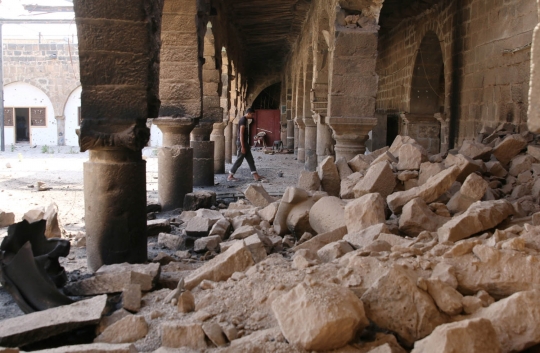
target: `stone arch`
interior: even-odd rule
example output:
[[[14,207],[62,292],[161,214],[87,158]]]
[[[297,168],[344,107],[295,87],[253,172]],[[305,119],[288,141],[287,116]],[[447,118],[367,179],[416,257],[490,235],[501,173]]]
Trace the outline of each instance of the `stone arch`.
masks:
[[[57,132],[57,122],[53,103],[49,96],[40,88],[31,84],[20,81],[15,81],[4,86],[4,108],[46,108],[45,116],[46,121],[44,126],[39,126],[33,125],[27,120],[26,125],[28,131],[29,143],[39,145],[57,145],[58,141]],[[16,138],[17,118],[14,110],[13,125],[5,127],[5,144],[13,144],[17,142]]]
[[[266,77],[265,79],[257,81],[257,82],[251,89],[247,99],[247,105],[250,106],[252,105],[262,92],[270,86],[271,86],[282,81],[282,80],[279,74],[274,74]]]
[[[80,115],[82,85],[72,91],[67,98],[64,104],[63,113],[65,120],[65,129],[64,133],[65,145],[70,146],[78,146],[78,137],[76,133],[76,129],[80,128],[79,113]]]

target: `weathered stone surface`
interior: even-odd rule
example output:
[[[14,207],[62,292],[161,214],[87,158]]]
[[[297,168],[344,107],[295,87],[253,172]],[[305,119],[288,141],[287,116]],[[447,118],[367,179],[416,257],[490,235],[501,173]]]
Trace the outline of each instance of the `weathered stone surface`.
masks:
[[[76,282],[70,283],[64,287],[67,293],[74,295],[86,296],[109,293],[117,293],[122,292],[127,285],[132,284],[139,284],[142,291],[148,291],[152,289],[157,281],[160,271],[160,263],[140,264],[130,264],[124,263],[113,265],[104,265],[96,272],[95,276],[81,280]]]
[[[143,316],[134,315],[130,315],[118,321],[105,329],[94,341],[97,343],[132,343],[145,337],[148,333],[148,324]]]
[[[463,310],[464,313],[468,315],[473,314],[479,310],[483,307],[482,302],[480,299],[474,296],[464,296],[462,300]]]
[[[367,246],[373,242],[377,240],[378,236],[382,233],[391,233],[385,223],[378,223],[380,224],[373,225],[356,232],[350,232],[343,237],[343,239],[349,242],[354,248],[358,249]]]
[[[527,140],[519,134],[512,135],[508,135],[504,140],[497,144],[493,150],[493,155],[504,165],[508,163],[517,155],[527,146]]]
[[[362,302],[349,290],[341,286],[324,284],[309,285],[305,283],[301,283],[292,290],[274,300],[272,304],[272,309],[283,334],[291,344],[297,345],[307,350],[329,350],[342,347],[348,343],[358,331],[366,327],[369,323],[365,316]]]
[[[209,233],[209,237],[210,236],[218,235],[223,241],[226,238],[231,226],[230,222],[225,219],[220,219],[213,225]]]
[[[477,174],[473,173],[468,176],[461,187],[460,191],[453,195],[449,202],[447,204],[448,210],[453,214],[466,211],[473,203],[482,199],[486,192],[488,188],[488,183],[482,177]]]
[[[540,289],[540,262],[536,257],[532,257],[523,252],[508,250],[498,250],[486,245],[473,245],[472,253],[468,252],[464,254],[445,258],[444,262],[450,265],[455,269],[456,277],[458,281],[460,290],[465,293],[476,293],[481,290],[485,291],[495,298],[506,297],[520,291],[524,291],[534,289]]]
[[[385,275],[379,278],[376,283],[364,293],[362,297],[368,318],[380,327],[396,332],[402,338],[404,343],[410,346],[416,341],[428,335],[438,326],[446,322],[448,317],[440,313],[432,299],[428,294],[417,287],[417,278],[415,273],[402,267],[394,265]]]
[[[49,239],[50,238],[62,238],[62,232],[59,220],[58,219],[58,207],[55,203],[51,203],[48,207],[43,217],[46,221],[45,237]]]
[[[190,290],[197,286],[202,281],[206,279],[217,282],[226,280],[235,272],[243,272],[255,263],[250,252],[243,241],[239,241],[234,244],[225,252],[220,254],[190,274],[185,279],[185,288]]]
[[[184,199],[183,208],[184,211],[195,211],[202,208],[210,209],[216,202],[216,193],[211,191],[196,191],[198,192],[190,193],[186,194]]]
[[[261,238],[265,236],[257,235],[259,234],[255,234],[248,237],[244,240],[247,247],[251,253],[255,263],[258,263],[263,260],[267,257],[267,252],[265,244]]]
[[[408,136],[398,135],[394,140],[388,151],[388,152],[393,154],[396,157],[398,157],[400,148],[405,144],[416,144],[417,142],[412,138]]]
[[[43,207],[39,207],[39,208],[32,209],[28,211],[23,215],[22,219],[27,221],[29,223],[34,223],[39,221],[43,219],[45,213],[45,209]]]
[[[356,156],[348,162],[349,167],[350,167],[353,172],[362,172],[368,169],[370,165],[374,158],[370,155],[365,155],[361,154]]]
[[[98,334],[102,333],[105,329],[113,324],[126,317],[127,316],[131,316],[132,314],[124,309],[119,309],[112,313],[111,315],[102,317],[98,326],[96,329],[96,333]]]
[[[292,266],[298,270],[302,270],[312,266],[318,265],[320,263],[320,259],[318,258],[317,254],[307,249],[301,249],[296,251],[292,258],[293,263]]]
[[[336,166],[334,162],[334,157],[330,156],[326,158],[319,164],[318,169],[319,177],[321,181],[321,189],[326,192],[331,196],[335,196],[339,197],[340,193],[340,186],[341,180]]]
[[[269,195],[268,193],[261,184],[250,184],[244,192],[245,197],[255,206],[263,208],[267,206],[271,203],[275,201],[275,198]]]
[[[364,175],[364,174],[360,172],[356,172],[341,181],[340,197],[343,199],[351,199],[355,198],[354,191],[354,187],[360,182]]]
[[[449,218],[439,216],[430,210],[430,209],[421,198],[415,198],[409,202],[403,207],[402,214],[399,220],[399,230],[410,236],[416,236],[423,231],[428,231],[435,232],[443,224],[450,220]]]
[[[209,220],[210,226],[212,226],[217,222],[224,219],[224,217],[220,212],[216,210],[206,209],[200,209],[196,211],[195,210],[195,215],[199,217],[205,218]]]
[[[398,154],[399,154],[399,162],[397,165],[397,170],[419,170],[422,163],[427,161],[427,153],[424,148],[419,145],[418,144],[405,144],[400,147]]]
[[[437,279],[428,279],[427,282],[428,292],[434,300],[439,309],[448,315],[453,316],[461,313],[463,307],[462,303],[463,297],[457,290],[453,288],[449,285]]]
[[[187,223],[185,231],[187,235],[195,237],[205,237],[208,235],[211,225],[210,220],[204,217],[195,216]]]
[[[0,228],[7,227],[15,223],[15,217],[14,213],[10,212],[6,212],[0,209]]]
[[[444,162],[446,167],[448,168],[452,166],[457,166],[461,169],[456,179],[457,181],[462,182],[471,174],[477,172],[482,171],[482,162],[473,160],[470,158],[461,154],[454,155],[450,154],[447,157]]]
[[[419,174],[418,186],[420,186],[424,184],[429,178],[439,173],[443,170],[445,169],[445,167],[443,163],[437,163],[425,162],[421,164]]]
[[[165,233],[169,233],[171,230],[171,228],[169,219],[154,219],[156,220],[151,220],[147,221],[147,236],[155,236],[162,232]]]
[[[309,222],[314,231],[319,234],[326,233],[339,228],[345,226],[344,210],[347,203],[337,197],[331,196],[320,198],[312,207],[309,212]]]
[[[345,208],[345,222],[349,233],[353,233],[361,231],[363,229],[376,224],[384,223],[385,219],[385,202],[382,196],[377,193],[371,193],[363,196],[347,204]]]
[[[291,234],[296,235],[294,236],[299,237],[306,232],[313,232],[313,228],[310,224],[310,211],[315,202],[315,198],[311,197],[304,201],[297,204],[293,205],[288,214],[286,219],[286,223],[287,227]]]
[[[502,352],[495,329],[490,321],[482,318],[471,319],[442,325],[437,327],[428,337],[416,342],[412,353],[455,353],[459,352],[476,353],[498,353]]]
[[[489,160],[490,155],[491,157],[492,148],[481,143],[476,142],[469,140],[465,140],[460,148],[458,153],[466,156],[472,159],[481,159],[485,161]]]
[[[189,313],[194,311],[196,306],[195,305],[195,299],[193,295],[189,290],[184,290],[178,297],[177,302],[177,306],[178,312],[183,313]]]
[[[223,346],[227,344],[227,340],[219,324],[210,322],[205,322],[202,326],[202,328],[207,337],[218,347]]]
[[[353,173],[352,169],[349,166],[347,162],[344,157],[340,157],[335,163],[340,177],[340,181],[346,178]],[[300,177],[301,177],[304,172],[303,171]]]
[[[231,222],[233,229],[237,229],[244,226],[256,226],[260,224],[261,220],[261,219],[255,212],[252,214],[247,214],[235,217]]]
[[[523,172],[531,170],[533,164],[537,162],[535,158],[531,156],[526,154],[522,154],[515,157],[511,160],[509,168],[509,174],[516,177]]]
[[[258,211],[258,214],[262,220],[266,221],[272,224],[277,213],[279,206],[280,202],[274,202],[269,205],[261,210]]]
[[[298,188],[299,188],[310,191],[315,191],[320,189],[321,185],[321,181],[318,172],[303,171],[302,170],[298,180]]]
[[[396,180],[391,167],[388,162],[382,162],[373,165],[368,169],[366,174],[362,180],[360,180],[354,188],[355,199],[370,193],[379,193],[385,198],[393,192],[396,185]]]
[[[287,218],[290,211],[294,205],[307,200],[310,196],[305,190],[293,187],[288,187],[285,192],[280,203],[276,214],[273,222],[274,230],[278,235],[282,236],[286,234],[288,230],[287,223]]]
[[[508,172],[501,164],[499,161],[490,161],[485,164],[487,173],[491,174],[490,175],[503,178],[507,176]]]
[[[309,240],[293,248],[294,251],[298,251],[302,249],[307,249],[315,254],[319,249],[328,244],[343,239],[344,235],[347,234],[347,230],[346,226],[341,227],[326,233],[319,234],[315,236]]]
[[[434,268],[432,273],[431,278],[439,280],[445,283],[455,289],[457,289],[458,285],[458,281],[457,281],[455,268],[449,264],[444,262],[440,262]]]
[[[4,320],[0,326],[0,346],[9,346],[14,347],[26,345],[50,337],[82,327],[92,325],[97,325],[105,308],[107,299],[107,295],[102,295],[86,300],[77,302],[70,305],[62,306],[54,308]]]
[[[540,332],[537,328],[540,321],[540,290],[528,291],[520,292],[499,301],[486,308],[481,309],[472,315],[471,318],[484,318],[490,320],[495,330],[503,352],[518,352],[540,343]]]
[[[165,247],[171,250],[178,250],[183,246],[185,239],[184,237],[178,235],[165,233],[159,233],[158,238],[158,245],[161,246]]]
[[[533,157],[537,160],[540,161],[540,146],[536,145],[528,145],[527,148],[527,154]]]
[[[122,307],[126,310],[133,312],[138,312],[141,307],[141,297],[142,299],[141,286],[138,284],[128,284],[124,289],[122,296]],[[114,342],[109,342],[112,343]]]
[[[326,245],[317,251],[318,256],[322,262],[330,262],[341,257],[347,253],[351,252],[354,250],[348,242],[344,240],[339,240],[341,241],[334,242]]]
[[[219,249],[219,245],[222,241],[222,239],[219,235],[215,235],[213,236],[209,236],[197,239],[194,244],[194,251],[198,252],[215,251]]]
[[[406,191],[400,192],[396,192],[388,196],[387,199],[388,205],[392,212],[396,214],[401,213],[402,207],[414,198],[419,197],[423,199],[427,204],[435,201],[449,189],[455,181],[457,176],[460,172],[460,168],[457,166],[453,166],[444,170],[432,177],[424,184]]]
[[[372,165],[376,164],[380,162],[384,162],[385,161],[391,164],[394,163],[398,164],[398,159],[394,157],[394,155],[387,151],[385,151],[376,158],[371,164]]]
[[[230,238],[231,240],[244,239],[254,234],[257,234],[257,230],[252,226],[251,225],[247,225],[241,227],[237,229],[231,234]]]
[[[508,217],[513,214],[514,210],[512,204],[506,200],[498,200],[494,201],[479,201],[472,204],[467,211],[444,224],[438,231],[439,242],[452,241],[454,242],[468,237],[477,233],[494,227],[503,221]]]
[[[185,347],[200,351],[206,349],[207,345],[205,339],[205,335],[203,330],[201,324],[195,323],[173,322],[166,322],[161,325],[161,335],[162,347],[179,348]]]
[[[132,344],[119,344],[97,343],[90,344],[86,344],[69,346],[61,346],[63,347],[34,351],[37,353],[99,353],[137,353],[138,351],[136,347]],[[12,353],[8,351],[5,352],[0,349],[0,352],[5,353]]]

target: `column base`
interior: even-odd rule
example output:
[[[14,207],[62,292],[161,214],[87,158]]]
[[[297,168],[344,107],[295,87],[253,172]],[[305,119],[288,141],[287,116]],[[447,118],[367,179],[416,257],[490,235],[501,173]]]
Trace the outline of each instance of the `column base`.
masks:
[[[184,199],[186,194],[193,192],[193,173],[187,173],[185,172],[193,170],[193,149],[188,147],[175,146],[163,147],[158,150],[158,189],[159,201],[163,211],[168,211],[183,207]]]
[[[308,117],[304,117],[303,122],[304,120],[305,128],[304,134],[305,140],[304,144],[305,152],[305,158],[304,166],[305,170],[310,171],[315,171],[318,165],[316,149],[317,145],[317,128],[316,124],[312,118]]]

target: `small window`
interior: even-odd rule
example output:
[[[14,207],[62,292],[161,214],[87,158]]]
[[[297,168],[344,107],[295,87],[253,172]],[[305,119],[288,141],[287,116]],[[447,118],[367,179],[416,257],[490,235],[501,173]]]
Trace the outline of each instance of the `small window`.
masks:
[[[4,108],[4,126],[7,127],[9,126],[12,127],[14,126],[14,108]]]
[[[47,126],[46,113],[46,108],[31,108],[31,114],[30,118],[31,122],[31,126],[41,127],[45,127]]]

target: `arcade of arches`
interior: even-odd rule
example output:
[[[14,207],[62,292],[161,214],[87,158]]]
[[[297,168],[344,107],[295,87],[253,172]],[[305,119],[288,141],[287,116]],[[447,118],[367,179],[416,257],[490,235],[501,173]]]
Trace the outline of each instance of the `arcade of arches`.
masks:
[[[386,146],[398,134],[412,136],[431,153],[445,152],[476,136],[484,126],[495,127],[501,122],[512,122],[522,131],[526,131],[533,31],[538,22],[537,3],[533,0],[411,0],[133,0],[129,2],[105,0],[75,0],[74,4],[78,29],[82,92],[81,96],[83,121],[80,133],[80,149],[91,153],[85,167],[85,202],[89,268],[96,269],[105,263],[146,261],[146,216],[145,163],[140,155],[150,136],[146,120],[151,118],[163,133],[163,146],[159,151],[159,184],[160,200],[164,210],[182,207],[184,195],[192,191],[194,185],[212,185],[214,173],[223,173],[235,150],[236,124],[247,107],[277,110],[282,140],[286,147],[295,150],[299,163],[312,172],[327,155],[348,160],[359,154]]]

